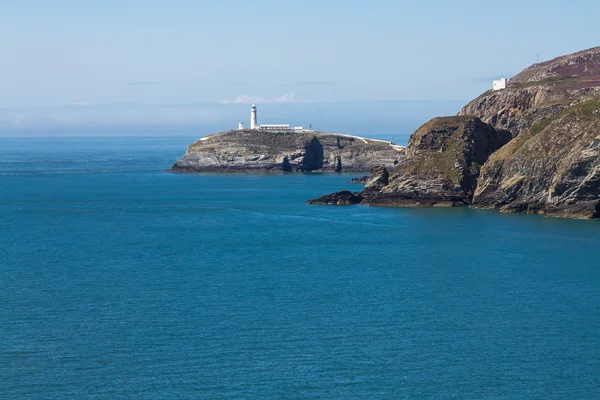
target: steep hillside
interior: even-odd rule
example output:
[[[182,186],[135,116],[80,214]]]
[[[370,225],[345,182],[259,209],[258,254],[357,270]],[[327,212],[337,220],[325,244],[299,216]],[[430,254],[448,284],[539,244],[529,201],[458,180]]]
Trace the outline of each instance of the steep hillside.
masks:
[[[465,106],[460,112],[458,117],[434,119],[413,133],[410,139],[406,159],[398,164],[391,173],[389,183],[376,192],[366,190],[352,198],[370,205],[403,206],[417,205],[429,206],[470,204],[475,207],[499,209],[508,212],[540,213],[560,217],[585,218],[600,218],[600,46],[531,66],[511,79],[506,89],[486,92]],[[321,203],[335,203],[330,197]]]
[[[600,98],[569,107],[557,114],[537,122],[532,128],[523,132],[504,147],[490,157],[482,169],[477,188],[473,200],[474,206],[486,208],[498,208],[504,211],[514,212],[545,213],[549,215],[580,218],[600,218]]]
[[[499,129],[509,131],[515,139],[491,156],[482,169],[473,203],[476,207],[496,208],[509,212],[545,213],[552,216],[583,218],[600,218],[600,148],[600,46],[532,66],[512,78],[507,89],[494,92],[487,92],[461,109],[460,115],[475,115]]]
[[[497,132],[476,117],[454,117],[436,118],[426,123],[411,135],[406,158],[394,168],[388,183],[378,194],[365,199],[364,203],[371,205],[455,205],[470,204],[475,189],[480,168],[490,155],[510,139],[509,135]]]

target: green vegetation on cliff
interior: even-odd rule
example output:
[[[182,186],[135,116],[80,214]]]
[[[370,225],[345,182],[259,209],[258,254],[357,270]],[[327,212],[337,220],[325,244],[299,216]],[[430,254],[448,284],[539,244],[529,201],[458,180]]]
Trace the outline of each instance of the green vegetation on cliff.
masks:
[[[386,186],[376,193],[365,193],[363,204],[394,206],[429,206],[470,204],[476,207],[498,209],[508,212],[542,213],[553,216],[580,218],[600,218],[600,46],[533,65],[511,79],[508,88],[496,91],[487,91],[466,105],[456,117],[434,118],[415,131],[410,138],[406,159],[395,167]]]

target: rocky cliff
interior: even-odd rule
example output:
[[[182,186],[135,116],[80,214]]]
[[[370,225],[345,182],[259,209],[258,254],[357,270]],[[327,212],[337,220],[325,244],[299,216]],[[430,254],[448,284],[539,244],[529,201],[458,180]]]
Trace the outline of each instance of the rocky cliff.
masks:
[[[555,114],[536,122],[531,128],[524,131],[503,148],[491,156],[482,169],[477,188],[472,202],[476,207],[495,208],[509,212],[541,213],[556,216],[580,218],[600,218],[600,98],[570,106]]]
[[[184,172],[276,172],[281,171],[290,172],[295,171],[358,172],[369,171],[372,167],[380,165],[391,168],[405,157],[405,149],[387,142],[346,135],[317,132],[269,132],[254,130],[237,130],[208,136],[189,145],[185,155],[174,164],[171,171]]]
[[[499,132],[476,117],[460,116],[454,117],[436,118],[426,123],[411,135],[406,159],[395,167],[388,184],[381,188],[378,194],[370,196],[365,202],[371,205],[399,206],[408,205],[416,205],[441,206],[470,204],[474,192],[481,167],[492,153],[508,142],[510,136],[503,132]]]
[[[475,207],[499,209],[508,212],[542,213],[552,216],[580,218],[600,218],[600,46],[531,66],[511,79],[506,89],[486,92],[465,106],[456,117],[435,119],[420,127],[410,138],[406,158],[397,164],[390,174],[389,183],[377,191],[368,190],[355,194],[354,200],[361,199],[361,204],[384,206],[429,206],[470,204]]]
[[[375,206],[449,206],[470,204],[475,190],[480,169],[490,155],[510,140],[510,135],[504,132],[499,132],[476,117],[458,116],[452,117],[436,118],[426,123],[411,135],[406,158],[396,165],[391,175],[382,167],[374,168],[370,179],[366,181],[364,191],[354,194],[353,200],[360,199],[360,203]],[[346,204],[347,193],[338,192],[309,202],[312,204]],[[336,200],[341,195],[340,202]]]
[[[553,216],[584,218],[600,218],[600,47],[557,58],[528,68],[511,79],[507,89],[495,92],[487,92],[461,109],[460,115],[476,115],[497,129],[509,131],[515,139],[491,156],[482,169],[472,203],[475,207],[494,208],[509,212],[543,213]]]

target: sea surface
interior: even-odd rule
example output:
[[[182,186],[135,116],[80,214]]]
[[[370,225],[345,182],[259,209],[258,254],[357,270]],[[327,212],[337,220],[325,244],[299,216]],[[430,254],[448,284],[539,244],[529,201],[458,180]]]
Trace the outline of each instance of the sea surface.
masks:
[[[0,138],[0,399],[596,399],[600,398],[600,222],[568,220],[467,209],[402,209],[305,205],[304,201],[335,190],[361,188],[347,182],[351,176],[330,174],[258,175],[176,174],[163,172],[184,152],[192,137],[92,138]]]

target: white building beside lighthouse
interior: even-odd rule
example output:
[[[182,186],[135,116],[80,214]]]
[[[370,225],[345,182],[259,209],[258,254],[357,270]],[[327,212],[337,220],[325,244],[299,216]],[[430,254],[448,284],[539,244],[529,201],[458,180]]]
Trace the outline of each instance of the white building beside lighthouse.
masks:
[[[292,131],[298,132],[307,131],[304,127],[300,126],[290,126],[290,124],[268,124],[258,125],[257,118],[257,108],[256,104],[252,104],[251,111],[250,121],[250,125],[249,129],[254,130],[258,130],[275,132]],[[238,130],[244,130],[244,124],[239,122],[238,126]]]

